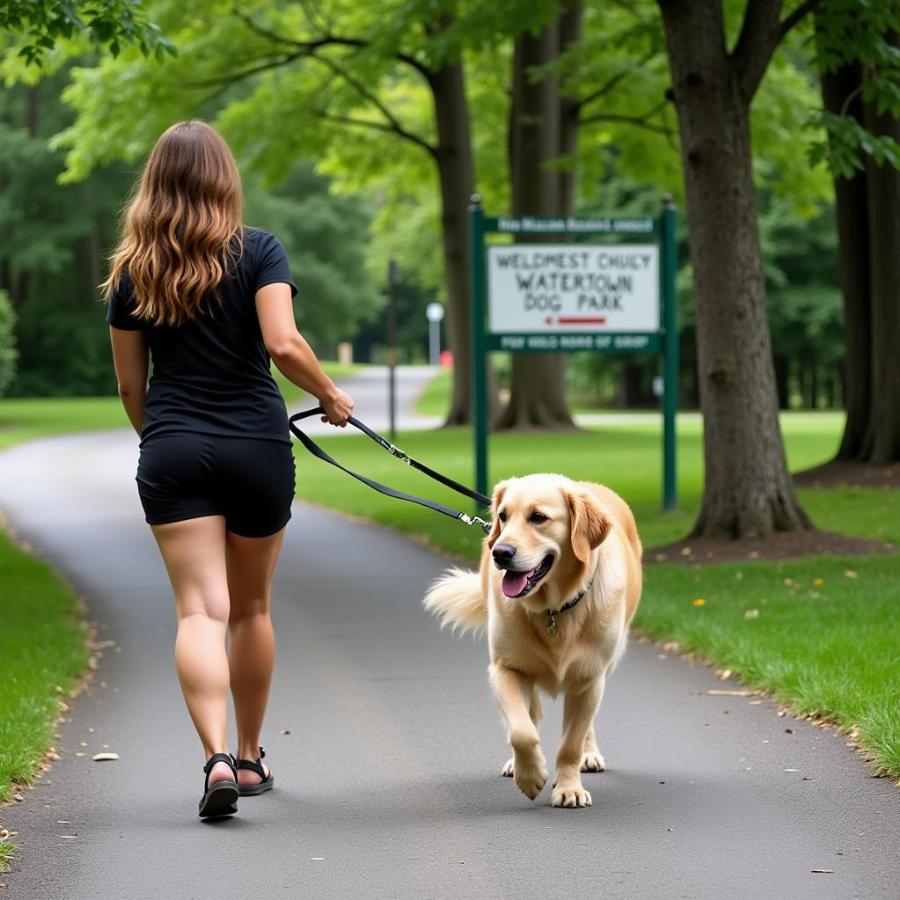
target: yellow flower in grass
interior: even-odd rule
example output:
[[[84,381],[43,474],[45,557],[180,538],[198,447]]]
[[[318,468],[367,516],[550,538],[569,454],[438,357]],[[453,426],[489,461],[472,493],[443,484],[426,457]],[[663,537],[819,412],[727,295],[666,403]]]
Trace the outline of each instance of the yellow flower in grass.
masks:
[[[693,600],[693,607],[700,607],[704,606],[706,602],[704,598],[698,598]]]
[[[812,581],[813,586],[817,587],[822,586],[825,582],[823,578],[819,577],[813,579],[813,583]]]

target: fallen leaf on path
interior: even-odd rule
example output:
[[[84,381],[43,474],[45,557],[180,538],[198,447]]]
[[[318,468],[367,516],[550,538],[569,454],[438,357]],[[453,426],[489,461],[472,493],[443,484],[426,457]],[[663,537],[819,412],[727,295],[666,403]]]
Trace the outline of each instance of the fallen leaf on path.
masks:
[[[119,760],[119,754],[112,752],[103,752],[96,754],[92,757],[93,761],[110,761]]]
[[[725,670],[720,670],[716,673],[719,680],[727,680],[731,676],[732,672],[730,669],[723,669]]]
[[[291,731],[288,729],[281,729],[278,734],[287,735],[291,734]]]
[[[727,690],[709,689],[706,693],[711,696],[734,696],[739,697],[754,696],[759,692],[751,690]]]

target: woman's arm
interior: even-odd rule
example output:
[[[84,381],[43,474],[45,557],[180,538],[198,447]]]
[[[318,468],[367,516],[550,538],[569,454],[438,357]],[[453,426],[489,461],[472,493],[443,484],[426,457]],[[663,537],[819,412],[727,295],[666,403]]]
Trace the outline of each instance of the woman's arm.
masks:
[[[140,435],[143,423],[148,371],[148,352],[145,336],[141,330],[125,330],[110,326],[109,330],[119,395],[129,419],[136,432]]]
[[[329,376],[325,373],[312,349],[296,328],[290,287],[285,283],[272,283],[259,289],[256,295],[256,307],[264,343],[274,364],[290,381],[316,398],[327,414],[324,419],[336,425],[345,425],[354,408],[353,400],[335,385]]]

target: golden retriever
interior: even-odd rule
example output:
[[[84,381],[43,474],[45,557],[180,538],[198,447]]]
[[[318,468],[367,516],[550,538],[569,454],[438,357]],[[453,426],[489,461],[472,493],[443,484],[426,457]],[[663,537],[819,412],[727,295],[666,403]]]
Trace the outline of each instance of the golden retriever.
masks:
[[[557,758],[551,805],[558,807],[584,807],[592,805],[591,794],[583,788],[580,772],[601,772],[606,766],[597,746],[593,723],[607,680],[624,652],[628,627],[638,605],[642,584],[641,559],[642,550],[633,515],[624,500],[607,487],[551,474],[535,474],[500,482],[493,491],[493,526],[483,545],[480,572],[452,569],[433,584],[424,599],[425,608],[441,618],[442,627],[488,632],[490,682],[506,726],[513,756],[502,769],[528,798],[535,799],[549,776],[537,729],[542,713],[539,691],[564,696],[563,735]]]

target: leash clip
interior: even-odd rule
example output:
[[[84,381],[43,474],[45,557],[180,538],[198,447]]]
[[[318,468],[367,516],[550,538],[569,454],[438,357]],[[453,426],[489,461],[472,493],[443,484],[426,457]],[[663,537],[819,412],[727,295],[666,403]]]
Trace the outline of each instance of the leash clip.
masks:
[[[490,531],[491,523],[477,516],[470,516],[460,511],[459,518],[465,525],[479,525],[487,533]]]

